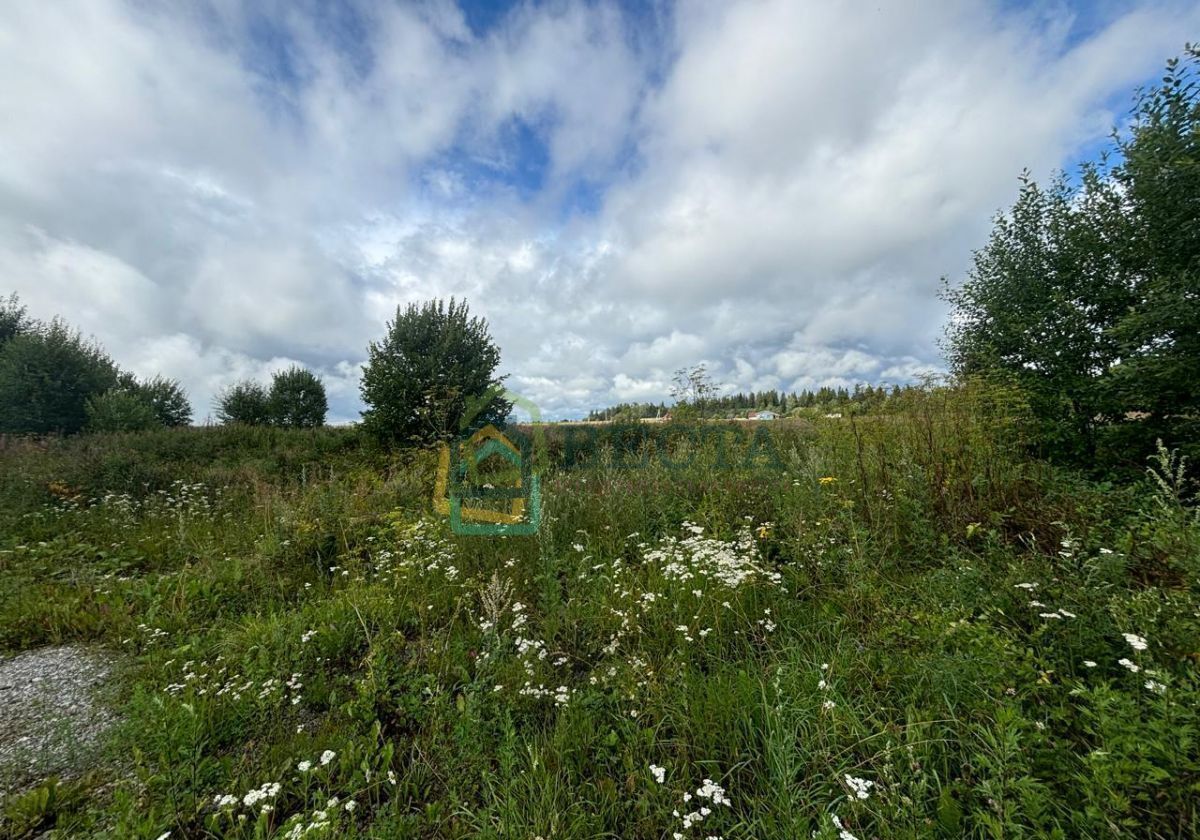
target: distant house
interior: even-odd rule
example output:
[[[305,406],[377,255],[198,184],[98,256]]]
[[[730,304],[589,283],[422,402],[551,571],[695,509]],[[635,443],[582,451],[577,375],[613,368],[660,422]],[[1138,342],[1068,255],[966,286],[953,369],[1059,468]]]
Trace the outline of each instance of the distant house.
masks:
[[[753,420],[775,420],[780,416],[775,412],[771,410],[758,410],[749,412],[748,419]]]

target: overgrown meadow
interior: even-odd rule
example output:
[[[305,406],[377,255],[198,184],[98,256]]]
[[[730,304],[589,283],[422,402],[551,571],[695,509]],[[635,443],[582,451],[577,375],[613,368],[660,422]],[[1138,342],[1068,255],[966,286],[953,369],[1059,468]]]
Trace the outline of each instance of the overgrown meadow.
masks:
[[[12,836],[147,838],[377,837],[624,838],[1194,837],[1200,827],[1200,596],[1200,519],[1186,504],[1188,476],[1163,452],[1143,481],[1117,487],[1088,481],[1023,457],[1021,409],[1003,393],[966,387],[917,393],[883,416],[769,424],[774,451],[736,458],[703,435],[671,434],[649,443],[633,428],[569,463],[552,428],[551,463],[543,477],[543,527],[536,537],[457,537],[431,508],[436,454],[375,451],[352,431],[206,428],[7,444],[0,457],[0,642],[7,653],[67,643],[92,645],[114,658],[116,675],[102,693],[120,719],[100,754],[54,779],[4,778],[3,831]]]

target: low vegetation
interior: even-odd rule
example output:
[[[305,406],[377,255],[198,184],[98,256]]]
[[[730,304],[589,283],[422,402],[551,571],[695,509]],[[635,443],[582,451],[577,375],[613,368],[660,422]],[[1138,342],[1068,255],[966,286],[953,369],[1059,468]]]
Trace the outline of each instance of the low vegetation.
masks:
[[[120,665],[112,705],[120,721],[105,755],[4,800],[5,829],[11,836],[210,837],[485,837],[760,838],[1192,836],[1200,825],[1196,650],[1200,650],[1200,520],[1181,502],[1189,491],[1187,467],[1162,452],[1141,482],[1115,490],[1025,458],[1021,401],[988,386],[914,392],[880,416],[771,424],[772,453],[717,448],[675,423],[664,450],[646,439],[612,437],[566,462],[554,444],[543,482],[543,529],[534,537],[457,537],[430,511],[435,455],[423,449],[390,454],[351,429],[186,428],[9,445],[0,455],[0,642],[10,651],[71,642],[107,649]]]

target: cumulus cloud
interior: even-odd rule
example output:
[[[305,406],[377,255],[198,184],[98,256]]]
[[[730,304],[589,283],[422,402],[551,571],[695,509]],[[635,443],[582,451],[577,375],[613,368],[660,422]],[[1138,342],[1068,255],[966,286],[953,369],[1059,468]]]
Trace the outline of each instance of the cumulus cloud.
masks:
[[[939,277],[961,276],[996,210],[1011,202],[1022,167],[1042,177],[1103,136],[1123,117],[1131,87],[1149,78],[1200,20],[1200,9],[1182,2],[1024,9],[978,1],[869,9],[842,4],[755,0],[624,6],[613,3],[520,3],[486,21],[452,2],[149,5],[125,0],[13,5],[0,21],[0,272],[38,316],[60,314],[101,340],[124,366],[183,380],[202,418],[221,386],[295,362],[313,367],[328,381],[335,420],[356,417],[358,367],[398,305],[437,296],[463,296],[491,322],[510,382],[551,416],[571,416],[614,401],[666,399],[673,369],[705,360],[727,390],[909,380],[939,367]]]

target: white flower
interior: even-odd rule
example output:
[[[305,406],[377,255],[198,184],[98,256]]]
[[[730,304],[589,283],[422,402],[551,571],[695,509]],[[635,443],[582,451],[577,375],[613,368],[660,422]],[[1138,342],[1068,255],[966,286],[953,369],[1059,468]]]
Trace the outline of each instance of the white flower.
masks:
[[[1027,590],[1032,590],[1038,587],[1038,583],[1019,583],[1015,584],[1015,588],[1019,588]]]
[[[832,815],[832,821],[834,825],[839,831],[839,840],[858,840],[857,837],[843,827],[843,825],[837,815]]]
[[[821,707],[825,710],[831,710],[836,707],[836,703],[831,700],[824,700]]]
[[[1148,680],[1144,683],[1144,687],[1149,690],[1160,694],[1164,693],[1166,689],[1165,685],[1154,680]]]
[[[1118,663],[1133,673],[1138,673],[1141,669],[1140,667],[1127,658],[1118,659]]]
[[[307,760],[303,760],[298,763],[297,768],[299,772],[304,773],[309,771],[312,766],[312,762]]]
[[[1147,649],[1147,642],[1144,638],[1132,633],[1124,633],[1123,636],[1129,645],[1135,650],[1139,651]]]
[[[357,806],[357,802],[353,800],[350,800],[345,803],[344,808],[347,812],[353,812]]]
[[[832,820],[834,825],[839,831],[839,840],[858,840],[858,838],[850,832],[846,830],[837,815],[833,815]]]
[[[859,800],[863,800],[868,799],[870,795],[870,789],[875,786],[875,782],[845,774],[844,777],[845,782]]]
[[[574,543],[572,547],[577,552],[581,553],[586,549],[583,545],[578,543]]]
[[[1083,665],[1088,668],[1093,668],[1097,666],[1097,662],[1090,660],[1084,660]]]
[[[664,767],[661,767],[654,764],[650,764],[649,768],[657,783],[664,784],[666,771]]]
[[[320,757],[320,762],[322,766],[327,765],[336,757],[336,753],[331,750],[325,750]]]

